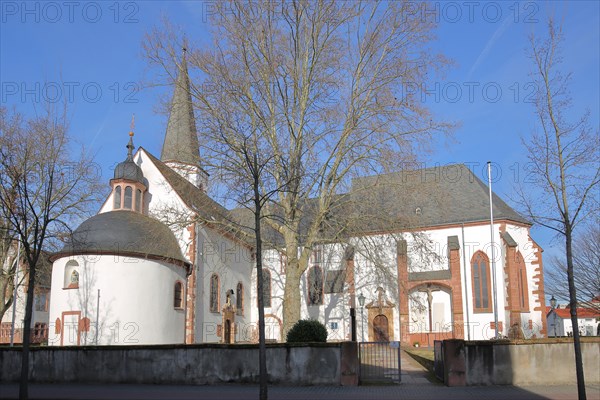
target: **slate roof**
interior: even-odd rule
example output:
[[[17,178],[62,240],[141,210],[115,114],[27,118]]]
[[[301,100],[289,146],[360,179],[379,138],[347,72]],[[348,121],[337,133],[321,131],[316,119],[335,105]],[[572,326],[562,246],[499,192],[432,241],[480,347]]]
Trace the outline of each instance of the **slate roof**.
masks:
[[[392,230],[396,228],[421,228],[452,224],[489,221],[489,197],[488,188],[469,168],[462,164],[454,164],[447,166],[413,170],[354,179],[351,192],[352,206],[359,213],[373,216],[372,220],[358,219],[368,224],[367,229],[376,230]],[[500,197],[493,193],[493,210],[495,220],[504,219],[530,225],[531,223],[505,203]],[[382,214],[379,210],[386,210]]]
[[[239,225],[239,220],[233,216],[229,211],[211,198],[202,190],[181,176],[163,162],[152,155],[151,153],[140,147],[155,165],[159,171],[179,196],[189,209],[196,213],[201,220],[212,225],[218,229],[225,231],[248,244],[252,246],[252,242],[248,240],[248,232],[244,231]]]
[[[358,178],[353,180],[350,192],[334,196],[332,209],[322,227],[321,239],[325,241],[336,241],[363,234],[394,232],[410,229],[420,229],[453,224],[489,221],[489,206],[488,187],[463,164],[445,166]],[[212,199],[205,193],[146,151],[146,153],[188,207],[199,215],[202,220],[230,233],[253,247],[253,216],[250,210],[243,208],[228,210]],[[508,220],[527,225],[532,224],[515,211],[494,193],[493,195],[494,219],[499,220]],[[304,206],[299,235],[301,242],[307,233],[318,206],[318,199],[309,199]],[[263,224],[263,237],[266,245],[283,246],[283,239],[277,231]]]
[[[199,146],[194,116],[186,58],[184,53],[179,68],[174,90],[166,132],[160,159],[163,161],[172,161],[195,165],[200,165]]]
[[[353,179],[350,193],[339,194],[334,197],[332,210],[322,228],[321,238],[325,241],[342,239],[363,234],[390,232],[472,222],[488,222],[490,217],[488,187],[463,164],[456,164],[447,166],[399,172]],[[516,212],[494,193],[493,198],[494,220],[508,220],[523,224],[532,225],[529,221]],[[303,218],[300,224],[300,238],[306,235],[318,205],[318,199],[309,199],[303,208]],[[283,242],[279,234],[273,230],[267,230],[267,240],[282,246]],[[249,211],[244,209],[231,210],[231,215],[249,221]]]
[[[68,242],[61,251],[52,255],[52,261],[62,256],[84,254],[134,254],[143,257],[151,257],[177,261],[189,265],[183,256],[177,240],[169,227],[154,218],[136,212],[124,210],[119,210],[98,214],[84,221],[73,233]]]

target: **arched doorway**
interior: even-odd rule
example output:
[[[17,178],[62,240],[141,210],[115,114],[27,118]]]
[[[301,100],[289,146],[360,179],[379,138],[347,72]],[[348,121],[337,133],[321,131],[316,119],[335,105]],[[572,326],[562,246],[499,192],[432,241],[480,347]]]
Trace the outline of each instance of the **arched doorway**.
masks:
[[[388,318],[382,314],[378,314],[373,320],[373,336],[376,342],[389,342],[389,327]]]

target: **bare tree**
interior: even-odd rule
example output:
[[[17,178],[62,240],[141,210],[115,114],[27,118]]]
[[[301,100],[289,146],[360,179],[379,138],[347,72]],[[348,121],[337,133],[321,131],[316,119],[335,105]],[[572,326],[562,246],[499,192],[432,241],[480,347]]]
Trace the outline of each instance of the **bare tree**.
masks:
[[[300,317],[300,278],[307,268],[310,255],[339,193],[348,188],[353,176],[397,170],[403,162],[415,160],[416,151],[426,144],[431,134],[447,131],[452,127],[435,121],[419,101],[414,101],[407,87],[421,87],[430,71],[444,65],[446,60],[429,52],[426,47],[433,36],[433,23],[429,19],[413,18],[408,11],[415,4],[407,2],[341,2],[330,0],[313,1],[303,0],[279,2],[257,1],[216,2],[212,15],[213,41],[211,47],[191,52],[189,63],[199,78],[193,83],[192,92],[198,112],[202,151],[209,163],[222,136],[220,130],[231,115],[243,116],[244,120],[253,120],[262,138],[261,146],[273,156],[271,181],[261,182],[266,191],[283,188],[265,204],[271,216],[265,222],[284,238],[287,261],[283,307],[284,335]],[[145,46],[149,60],[171,71],[178,52],[169,29],[161,28],[150,34]],[[303,226],[306,208],[311,203],[311,216],[308,226]],[[235,179],[224,184],[236,184]]]
[[[587,306],[595,306],[590,301],[600,294],[600,221],[595,220],[584,228],[580,233],[576,235],[573,244],[573,277],[577,291],[578,304],[583,304]],[[553,256],[550,260],[550,268],[546,268],[545,273],[545,292],[549,295],[555,296],[560,299],[569,300],[568,289],[567,268],[564,257]]]
[[[530,140],[525,144],[532,167],[532,177],[539,192],[520,188],[520,202],[531,219],[538,224],[553,230],[564,240],[566,272],[569,291],[570,310],[573,329],[575,360],[579,399],[585,399],[586,395],[577,316],[577,289],[575,277],[575,256],[573,248],[573,237],[575,230],[581,222],[598,215],[598,184],[600,180],[600,135],[589,126],[589,111],[573,122],[570,110],[571,100],[569,89],[570,74],[564,75],[559,68],[561,63],[560,48],[562,37],[561,30],[551,18],[548,22],[548,36],[542,41],[531,35],[531,56],[534,68],[532,76],[537,84],[538,90],[535,104],[539,130],[533,133]]]
[[[40,263],[44,248],[68,231],[68,227],[85,213],[100,191],[97,188],[98,173],[84,151],[79,152],[77,157],[71,157],[72,144],[67,133],[66,109],[59,113],[55,107],[48,105],[44,115],[27,120],[18,114],[9,115],[8,111],[3,108],[0,114],[0,204],[1,218],[13,240],[21,242],[27,272],[24,284],[28,287],[25,313],[20,388],[20,399],[27,399],[28,393],[29,349],[34,290],[36,283],[37,268]]]

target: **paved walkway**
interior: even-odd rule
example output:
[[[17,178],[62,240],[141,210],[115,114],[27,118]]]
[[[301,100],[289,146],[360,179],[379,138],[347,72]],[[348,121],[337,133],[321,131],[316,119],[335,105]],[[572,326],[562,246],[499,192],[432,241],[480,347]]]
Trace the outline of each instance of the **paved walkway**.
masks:
[[[402,351],[402,385],[345,387],[335,386],[292,387],[278,386],[269,388],[269,400],[392,400],[424,400],[435,399],[454,400],[475,399],[498,400],[566,400],[577,399],[577,391],[575,386],[538,386],[524,387],[502,386],[472,387],[449,388],[440,383],[430,381],[428,371],[406,353]],[[152,400],[163,399],[167,400],[208,399],[227,400],[258,399],[258,387],[254,385],[188,386],[162,385],[133,385],[37,384],[31,384],[30,389],[30,399],[90,400],[119,399]],[[18,384],[0,385],[0,399],[18,399]],[[600,400],[600,385],[588,385],[587,394],[589,400]]]
[[[431,377],[428,379],[430,375],[428,370],[415,360],[407,353],[405,351],[401,351],[401,380],[402,384],[409,385],[435,385],[433,384],[441,385],[441,383],[435,382],[435,378],[432,379],[435,383],[430,382]]]
[[[563,386],[523,387],[501,386],[449,388],[439,385],[401,384],[403,385],[344,387],[269,387],[269,400],[373,400],[409,399],[418,400],[440,399],[449,400],[481,399],[492,400],[564,400],[577,399],[576,386]],[[139,385],[66,385],[36,384],[30,386],[30,399],[59,399],[63,400],[78,399],[82,400],[103,399],[129,399],[150,400],[159,399],[172,400],[195,399],[199,400],[208,399],[227,400],[258,399],[258,387],[253,385],[193,386]],[[18,399],[18,385],[0,385],[0,399]],[[600,385],[590,385],[587,394],[589,400],[600,400]]]

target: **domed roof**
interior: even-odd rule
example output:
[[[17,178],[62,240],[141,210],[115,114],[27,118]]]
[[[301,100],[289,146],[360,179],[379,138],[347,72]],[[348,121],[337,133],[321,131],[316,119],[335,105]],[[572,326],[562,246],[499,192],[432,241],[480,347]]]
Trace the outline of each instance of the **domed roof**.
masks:
[[[130,132],[130,139],[127,145],[128,153],[126,160],[118,164],[117,165],[114,171],[114,179],[125,179],[134,181],[144,183],[144,178],[143,173],[140,167],[133,161],[133,157],[132,153],[134,148],[133,141],[133,132]]]
[[[52,256],[53,260],[66,255],[89,254],[108,254],[157,259],[172,260],[189,265],[183,256],[177,240],[168,226],[155,219],[139,213],[128,211],[120,210],[97,214],[85,221],[73,232],[70,242],[65,245],[62,250]]]
[[[132,160],[126,160],[116,165],[114,172],[114,179],[125,179],[134,181],[144,183],[144,178],[143,173],[140,167]]]

